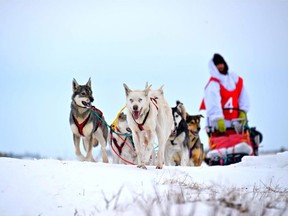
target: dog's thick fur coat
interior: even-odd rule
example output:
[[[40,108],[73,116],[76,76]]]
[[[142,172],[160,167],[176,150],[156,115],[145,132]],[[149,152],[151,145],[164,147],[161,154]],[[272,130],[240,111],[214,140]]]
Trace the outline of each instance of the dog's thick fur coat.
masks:
[[[203,145],[200,140],[199,133],[201,129],[200,123],[200,119],[204,117],[201,115],[190,115],[187,113],[186,117],[186,121],[188,125],[189,135],[189,165],[192,166],[200,166],[202,163],[204,159],[204,150]]]
[[[145,165],[148,164],[154,149],[154,142],[157,136],[159,148],[157,154],[157,160],[156,169],[163,169],[164,152],[165,146],[170,134],[173,127],[173,119],[170,107],[164,98],[162,87],[154,92],[150,92],[151,85],[147,87],[143,90],[132,90],[124,83],[123,85],[126,93],[127,117],[128,124],[132,132],[133,139],[137,153],[138,165],[139,168],[147,169]],[[157,96],[156,100],[154,97]]]
[[[92,94],[91,81],[90,77],[86,85],[79,85],[75,79],[73,79],[72,86],[73,92],[71,105],[70,120],[70,126],[73,134],[73,138],[75,149],[75,153],[79,160],[84,161],[95,161],[92,154],[92,150],[93,146],[97,146],[99,141],[101,146],[102,154],[102,158],[103,162],[108,163],[108,159],[106,150],[108,131],[108,127],[101,121],[99,117],[104,118],[101,111],[96,109],[93,110],[91,104],[94,100]],[[80,141],[81,137],[83,142],[84,148],[86,152],[86,156],[84,157],[81,152],[80,147]]]
[[[186,121],[186,110],[182,102],[177,101],[176,106],[171,109],[175,127],[174,131],[171,134],[167,142],[165,150],[165,163],[168,165],[179,166],[177,165],[185,166],[188,164],[189,158],[189,132],[188,127]]]

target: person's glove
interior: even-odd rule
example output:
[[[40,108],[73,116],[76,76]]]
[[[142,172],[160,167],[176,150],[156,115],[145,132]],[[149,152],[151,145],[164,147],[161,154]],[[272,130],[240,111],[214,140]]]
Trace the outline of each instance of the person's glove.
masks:
[[[242,122],[240,123],[246,124],[247,120],[247,117],[245,112],[244,111],[240,111],[239,116],[239,118],[244,119],[240,121]]]
[[[219,119],[217,123],[218,123],[218,131],[222,133],[224,133],[226,130],[225,122],[224,119]]]

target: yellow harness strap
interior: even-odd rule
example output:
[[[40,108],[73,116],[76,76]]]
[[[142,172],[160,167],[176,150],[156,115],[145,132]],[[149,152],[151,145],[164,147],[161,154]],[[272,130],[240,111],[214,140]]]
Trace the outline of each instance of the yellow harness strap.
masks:
[[[116,117],[112,123],[111,126],[111,128],[115,131],[118,124],[118,120],[121,113],[126,107],[126,104],[118,113]]]

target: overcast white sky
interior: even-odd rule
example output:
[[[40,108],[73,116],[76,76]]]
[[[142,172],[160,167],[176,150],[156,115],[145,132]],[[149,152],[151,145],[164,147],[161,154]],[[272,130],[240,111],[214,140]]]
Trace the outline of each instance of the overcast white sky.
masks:
[[[95,100],[94,105],[102,110],[108,123],[112,122],[118,112],[125,105],[124,81],[132,89],[143,89],[147,80],[155,89],[164,84],[165,95],[171,106],[175,106],[176,99],[182,101],[190,114],[198,114],[199,105],[203,96],[203,90],[209,78],[208,62],[215,52],[222,54],[226,60],[231,70],[242,76],[250,97],[251,109],[248,114],[250,126],[256,126],[264,135],[262,150],[280,149],[288,146],[286,135],[288,118],[286,96],[288,91],[287,78],[288,61],[287,57],[288,43],[288,1],[281,0],[261,1],[187,1],[146,0],[142,1],[127,0],[123,1],[58,1],[52,0],[32,1],[0,0],[0,83],[1,93],[0,116],[0,151],[17,153],[32,152],[51,157],[74,157],[72,135],[68,121],[69,117],[73,77],[82,85],[91,77]],[[207,137],[204,131],[205,121],[203,121],[202,141],[207,149]]]

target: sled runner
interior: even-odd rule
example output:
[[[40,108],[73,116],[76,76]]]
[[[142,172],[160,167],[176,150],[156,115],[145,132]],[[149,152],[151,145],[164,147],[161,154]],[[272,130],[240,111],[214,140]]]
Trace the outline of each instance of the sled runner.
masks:
[[[206,129],[209,137],[209,150],[206,154],[205,158],[205,162],[210,166],[215,165],[227,165],[240,162],[243,156],[257,156],[259,146],[262,141],[263,137],[261,133],[255,129],[257,127],[249,127],[247,123],[247,119],[238,118],[231,120],[231,127],[226,129],[225,133],[221,133],[214,128],[208,126]]]

